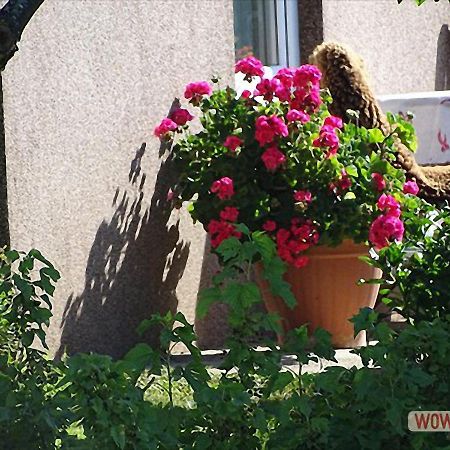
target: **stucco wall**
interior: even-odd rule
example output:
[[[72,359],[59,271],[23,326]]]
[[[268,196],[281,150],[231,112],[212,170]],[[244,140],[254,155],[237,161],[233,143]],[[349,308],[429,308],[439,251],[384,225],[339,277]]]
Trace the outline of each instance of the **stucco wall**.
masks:
[[[442,0],[438,3],[429,0],[419,8],[413,0],[404,0],[400,6],[395,0],[323,0],[323,12],[324,40],[329,41],[337,41],[348,45],[361,55],[365,62],[376,94],[384,94],[427,91],[438,89],[450,89],[439,78],[446,65],[449,65],[448,40],[446,30],[441,30],[442,26],[450,23],[450,7],[447,1]]]
[[[184,211],[169,212],[165,199],[174,174],[158,141],[152,137],[153,126],[168,112],[175,97],[181,96],[185,83],[219,74],[232,80],[233,48],[232,2],[227,0],[52,0],[43,4],[25,31],[18,54],[10,62],[3,76],[8,188],[12,245],[19,249],[39,248],[61,271],[62,277],[55,294],[55,313],[49,335],[52,350],[60,353],[63,349],[106,352],[116,356],[127,350],[136,340],[134,330],[137,324],[153,312],[179,308],[192,320],[196,294],[200,280],[205,236],[200,226],[193,226]]]

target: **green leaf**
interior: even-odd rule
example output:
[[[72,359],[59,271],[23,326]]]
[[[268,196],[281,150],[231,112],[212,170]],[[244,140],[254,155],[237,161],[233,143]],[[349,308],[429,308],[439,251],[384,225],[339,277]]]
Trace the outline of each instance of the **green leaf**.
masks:
[[[40,251],[36,249],[32,249],[29,253],[28,255],[35,258],[36,259],[41,262],[45,265],[50,268],[54,268],[53,267],[52,263],[45,258],[41,253]]]
[[[111,438],[112,436],[114,442],[119,449],[124,449],[126,443],[124,427],[123,425],[119,425],[111,428],[110,430]]]
[[[19,252],[14,250],[10,250],[10,251],[5,252],[5,255],[8,260],[12,263],[16,261],[20,256]]]
[[[276,377],[274,382],[272,386],[272,391],[276,392],[278,391],[282,391],[286,386],[292,382],[293,378],[294,378],[292,373],[287,371],[283,371],[285,372],[280,372]]]
[[[128,369],[141,372],[148,364],[152,358],[153,352],[152,348],[147,344],[143,343],[139,343],[128,352],[124,357],[122,361]]]
[[[140,336],[141,336],[149,329],[154,325],[155,325],[155,321],[150,319],[145,319],[141,321],[136,329],[136,333]]]
[[[30,331],[27,331],[21,334],[21,340],[23,344],[25,347],[29,347],[33,342],[34,338],[34,333]]]
[[[219,301],[222,297],[221,290],[217,287],[210,287],[212,288],[207,288],[200,291],[198,298],[196,309],[196,314],[199,319],[201,319],[205,317],[209,309],[210,305]]]
[[[381,130],[377,128],[373,128],[375,129],[369,129],[368,132],[369,142],[372,143],[382,143],[385,139],[385,137]]]
[[[354,165],[348,165],[350,166],[346,166],[345,169],[348,175],[352,176],[353,177],[357,177],[358,175],[358,170],[356,166]]]
[[[356,199],[356,195],[352,192],[347,192],[344,196],[344,200],[351,200]]]
[[[13,281],[15,285],[19,290],[26,301],[30,300],[33,294],[33,289],[29,282],[23,279],[18,275],[14,273],[13,277]]]
[[[297,300],[292,292],[290,284],[285,281],[283,277],[286,269],[285,263],[279,258],[275,257],[268,261],[265,261],[263,267],[263,276],[269,283],[272,294],[280,296],[290,308],[294,308],[297,304]]]
[[[42,273],[48,276],[52,281],[57,282],[60,278],[60,273],[53,267],[48,267],[41,269],[41,273]]]
[[[225,262],[235,257],[239,254],[242,244],[236,237],[231,237],[226,239],[218,246],[217,251],[222,258],[223,258]]]
[[[360,331],[372,329],[378,317],[378,313],[371,308],[367,307],[366,308],[362,308],[358,314],[349,320],[354,324],[354,335],[356,336]]]
[[[40,276],[41,276],[40,280],[35,283],[37,286],[41,287],[42,290],[51,296],[54,292],[55,291],[55,287],[51,282],[50,278],[42,271],[45,269],[41,269],[40,272]]]
[[[253,304],[257,303],[261,300],[260,293],[258,286],[254,283],[250,282],[242,283],[234,282],[227,285],[223,293],[223,300],[231,305],[235,307],[243,308],[244,310]]]
[[[273,257],[276,253],[276,246],[274,242],[266,233],[260,232],[253,232],[252,235],[252,239],[255,245],[263,260],[267,261]]]

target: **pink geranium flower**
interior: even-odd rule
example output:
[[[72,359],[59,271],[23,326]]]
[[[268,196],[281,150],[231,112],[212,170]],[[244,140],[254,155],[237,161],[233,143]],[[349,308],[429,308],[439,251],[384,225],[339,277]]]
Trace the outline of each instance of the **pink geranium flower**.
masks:
[[[262,145],[273,142],[274,138],[277,136],[281,136],[286,137],[288,134],[288,129],[286,125],[281,118],[280,118],[275,115],[269,116],[260,116],[256,119],[255,126],[256,131],[254,136],[261,146]]]
[[[295,109],[292,109],[286,114],[286,118],[288,122],[299,122],[303,124],[308,122],[310,120],[310,116],[304,112]]]
[[[390,215],[383,215],[376,218],[371,225],[369,232],[369,240],[378,250],[389,245],[389,242],[393,240],[402,241],[404,233],[404,224],[398,217]]]
[[[280,81],[275,78],[270,79],[262,79],[257,85],[254,94],[255,97],[259,96],[263,96],[266,101],[272,101],[274,95],[278,89],[282,87]]]
[[[301,66],[295,71],[294,78],[294,86],[302,88],[307,87],[310,85],[314,87],[319,87],[319,83],[321,79],[322,75],[320,71],[316,66],[307,64]]]
[[[175,110],[170,114],[170,119],[172,119],[176,124],[181,126],[185,125],[188,121],[191,121],[194,117],[190,114],[188,110],[181,108],[179,108]]]
[[[264,153],[262,154],[261,158],[266,167],[270,171],[274,171],[285,162],[286,158],[284,154],[275,146],[273,146],[266,149]]]
[[[319,89],[313,88],[314,89],[297,88],[294,92],[290,105],[292,109],[302,110],[308,113],[314,113],[322,103],[322,98],[321,98]]]
[[[230,135],[225,140],[223,145],[230,150],[230,151],[235,152],[237,148],[241,146],[243,144],[243,140],[237,136],[231,135]]]
[[[340,130],[343,126],[343,122],[342,119],[336,116],[330,116],[325,119],[324,124],[326,126],[330,126],[334,128],[339,128]]]
[[[226,239],[233,236],[239,239],[242,235],[242,233],[236,230],[234,225],[230,223],[223,220],[220,221],[216,220],[211,220],[207,226],[207,230],[211,237],[211,247],[216,248]]]
[[[177,124],[172,120],[168,118],[164,118],[161,122],[154,130],[154,135],[160,138],[165,137],[177,129]]]
[[[279,80],[283,86],[287,88],[291,88],[293,85],[294,76],[295,72],[296,69],[292,68],[281,68],[274,77],[275,78]]]
[[[377,202],[377,206],[380,210],[385,212],[386,215],[396,217],[400,217],[401,213],[400,205],[396,199],[392,195],[382,194],[379,198]]]
[[[313,141],[313,146],[322,148],[327,149],[327,157],[333,156],[337,153],[339,146],[339,138],[336,134],[334,129],[330,128],[331,127],[326,125],[321,128],[318,138]]]
[[[296,202],[309,203],[312,201],[312,195],[310,191],[303,190],[299,190],[294,192],[294,199]]]
[[[308,263],[308,258],[302,253],[313,245],[317,244],[319,237],[316,227],[309,222],[294,218],[292,219],[290,229],[280,228],[276,235],[277,252],[281,259],[298,268],[302,267]]]
[[[236,222],[237,219],[239,214],[239,210],[235,207],[231,207],[227,206],[220,213],[220,218],[227,221],[232,222]]]
[[[416,182],[414,181],[408,181],[404,184],[403,188],[403,192],[406,194],[408,194],[417,195],[419,191],[419,188]]]
[[[220,179],[215,181],[214,181],[210,188],[211,192],[216,194],[219,199],[223,200],[231,198],[234,194],[234,189],[233,180],[228,177],[224,177]]]
[[[275,221],[271,220],[267,220],[263,225],[262,227],[264,231],[270,232],[275,231],[275,230],[277,227],[277,225]]]
[[[186,99],[191,99],[191,103],[195,105],[199,104],[200,101],[203,95],[211,95],[212,89],[208,82],[204,81],[200,81],[198,82],[194,82],[187,84],[185,90],[184,95]]]
[[[262,77],[264,74],[264,70],[262,62],[256,58],[252,56],[247,57],[242,59],[235,64],[235,71],[236,73],[240,72],[244,74],[246,79],[250,79],[254,76],[258,76]]]
[[[376,172],[371,174],[371,176],[376,189],[379,191],[383,191],[386,187],[386,182],[382,174]]]

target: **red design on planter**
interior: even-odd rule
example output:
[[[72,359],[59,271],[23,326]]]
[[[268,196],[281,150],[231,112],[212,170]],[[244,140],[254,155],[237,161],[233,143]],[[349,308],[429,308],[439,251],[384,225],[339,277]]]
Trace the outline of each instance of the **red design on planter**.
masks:
[[[441,130],[439,130],[437,138],[441,147],[441,151],[444,152],[450,149],[450,145],[448,143],[447,139],[447,135],[442,133]]]

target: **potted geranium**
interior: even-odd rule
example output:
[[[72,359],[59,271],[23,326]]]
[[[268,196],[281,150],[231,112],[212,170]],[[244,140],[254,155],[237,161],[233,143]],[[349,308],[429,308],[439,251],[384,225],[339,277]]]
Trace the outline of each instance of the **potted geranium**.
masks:
[[[279,256],[287,265],[286,278],[291,284],[300,305],[292,311],[271,295],[261,276],[261,271],[257,270],[268,309],[282,314],[286,330],[307,322],[313,327],[321,326],[332,332],[335,345],[346,347],[361,343],[353,340],[353,327],[348,321],[362,306],[373,306],[378,290],[376,285],[357,286],[359,278],[374,278],[380,275],[358,258],[368,253],[369,244],[378,249],[403,238],[402,208],[408,207],[408,196],[416,194],[417,187],[413,180],[405,183],[405,175],[391,164],[395,158],[394,137],[385,138],[379,129],[369,130],[357,126],[357,116],[354,124],[343,124],[341,119],[330,115],[328,106],[332,100],[327,92],[320,90],[321,72],[313,65],[282,69],[271,79],[263,78],[262,63],[253,57],[247,57],[236,64],[236,71],[242,72],[250,82],[256,77],[260,80],[254,92],[244,91],[240,96],[230,87],[220,88],[218,80],[195,82],[186,86],[185,97],[196,110],[178,109],[156,127],[155,134],[162,139],[172,139],[175,133],[181,133],[172,150],[179,173],[178,181],[169,194],[176,201],[191,201],[189,210],[193,220],[201,222],[210,236],[213,250],[231,236],[242,238],[236,223],[243,223],[251,230],[264,230],[276,242]],[[189,123],[196,115],[203,127],[196,133],[190,132]]]

